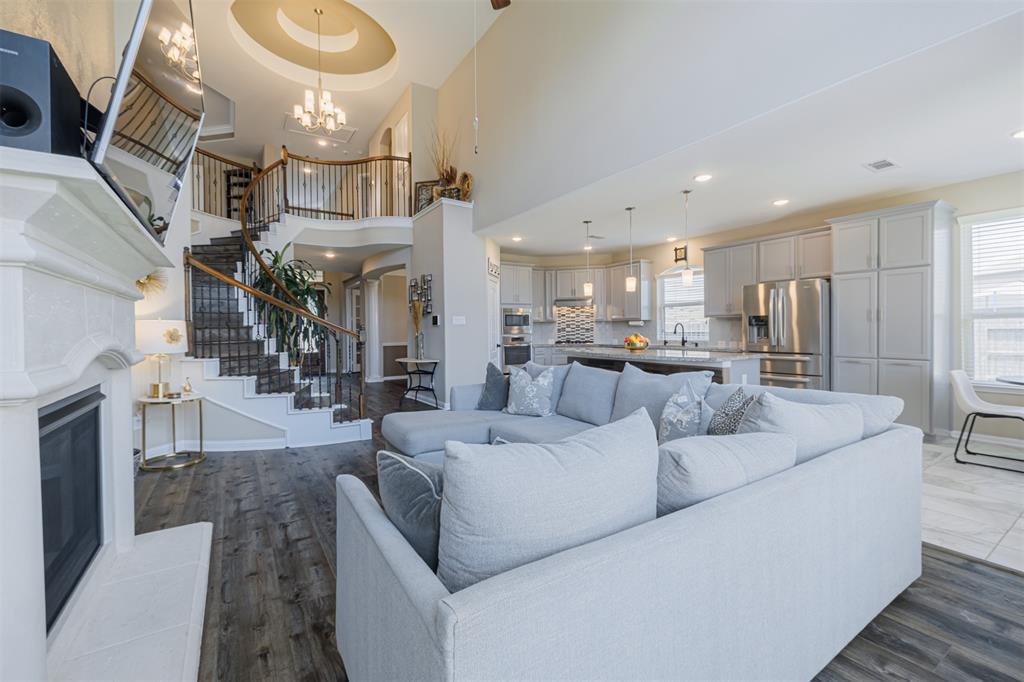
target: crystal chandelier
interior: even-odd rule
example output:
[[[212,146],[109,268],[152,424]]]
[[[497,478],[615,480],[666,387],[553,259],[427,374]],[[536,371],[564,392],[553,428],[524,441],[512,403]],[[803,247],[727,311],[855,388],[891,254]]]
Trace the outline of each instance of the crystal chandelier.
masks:
[[[346,124],[346,118],[345,113],[334,105],[331,92],[323,89],[322,82],[320,37],[321,39],[320,20],[323,10],[319,8],[315,8],[317,28],[317,68],[318,74],[317,91],[306,89],[304,95],[304,102],[293,106],[293,117],[308,131],[323,130],[330,134]]]
[[[183,21],[179,28],[172,33],[170,29],[163,27],[158,34],[158,40],[161,46],[161,50],[170,65],[177,67],[182,73],[187,78],[192,82],[199,82],[200,78],[198,60],[194,35],[192,27]]]

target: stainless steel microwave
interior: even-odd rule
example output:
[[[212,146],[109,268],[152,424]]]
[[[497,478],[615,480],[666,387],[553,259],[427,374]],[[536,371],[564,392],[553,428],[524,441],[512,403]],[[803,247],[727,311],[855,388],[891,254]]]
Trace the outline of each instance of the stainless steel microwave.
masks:
[[[529,334],[532,330],[530,310],[525,308],[504,308],[502,311],[502,333],[506,335],[515,334]]]

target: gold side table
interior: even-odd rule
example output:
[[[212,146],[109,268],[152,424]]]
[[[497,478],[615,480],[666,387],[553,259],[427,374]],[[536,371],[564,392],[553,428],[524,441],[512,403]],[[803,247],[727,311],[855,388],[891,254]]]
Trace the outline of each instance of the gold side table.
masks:
[[[142,426],[141,439],[142,458],[139,469],[146,471],[163,471],[187,468],[198,464],[206,459],[203,436],[203,408],[202,396],[197,393],[188,393],[176,398],[140,398]],[[147,408],[155,405],[169,405],[171,410],[172,447],[170,452],[147,458]],[[176,440],[176,406],[186,403],[195,403],[198,411],[199,443],[199,449],[178,451]],[[158,461],[162,463],[153,464]]]

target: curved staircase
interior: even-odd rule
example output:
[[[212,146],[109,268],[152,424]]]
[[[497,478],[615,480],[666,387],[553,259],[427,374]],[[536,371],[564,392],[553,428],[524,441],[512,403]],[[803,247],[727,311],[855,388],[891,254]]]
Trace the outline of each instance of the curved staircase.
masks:
[[[186,314],[190,349],[183,368],[194,389],[219,406],[267,426],[280,434],[280,446],[307,446],[371,438],[371,421],[362,417],[362,376],[336,372],[346,337],[357,335],[313,314],[270,271],[260,255],[260,247],[277,245],[279,221],[287,209],[286,156],[266,169],[255,173],[239,203],[241,210],[232,209],[225,216],[210,216],[219,223],[220,235],[185,250]],[[287,318],[289,329],[302,329],[301,338],[288,334],[289,343],[282,342],[276,318]],[[225,235],[225,218],[240,220],[240,228]],[[275,447],[264,438],[253,438],[251,449]],[[233,443],[232,449],[247,449],[244,439]],[[256,283],[271,281],[270,294]],[[216,178],[216,173],[201,173],[197,177]],[[222,158],[217,161],[222,166],[228,162]],[[217,182],[205,182],[215,188]]]

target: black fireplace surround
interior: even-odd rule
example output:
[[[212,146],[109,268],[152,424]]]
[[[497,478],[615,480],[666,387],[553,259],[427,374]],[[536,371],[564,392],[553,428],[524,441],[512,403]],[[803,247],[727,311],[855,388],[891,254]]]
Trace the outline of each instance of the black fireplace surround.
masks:
[[[51,627],[102,542],[100,435],[100,404],[105,397],[96,386],[40,409],[39,415],[40,453],[46,615],[47,629]]]

